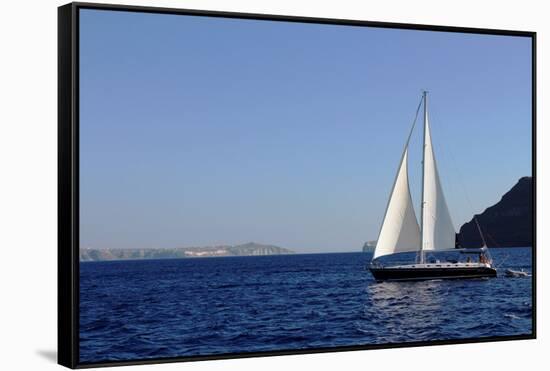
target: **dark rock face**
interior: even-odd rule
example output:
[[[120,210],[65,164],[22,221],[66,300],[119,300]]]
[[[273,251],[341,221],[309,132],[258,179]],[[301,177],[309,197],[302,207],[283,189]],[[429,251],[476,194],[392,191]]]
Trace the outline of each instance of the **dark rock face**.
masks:
[[[512,189],[505,194],[499,202],[488,208],[482,213],[476,216],[489,247],[515,247],[532,246],[532,212],[533,208],[532,189],[532,177],[522,177]],[[480,236],[474,218],[469,222],[464,224],[457,235],[457,240],[459,245],[466,248],[482,246],[482,241]]]

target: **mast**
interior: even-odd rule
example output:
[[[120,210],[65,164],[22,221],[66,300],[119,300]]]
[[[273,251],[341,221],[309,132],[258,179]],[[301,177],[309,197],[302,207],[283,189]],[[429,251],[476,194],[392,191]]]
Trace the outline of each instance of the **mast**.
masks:
[[[423,90],[424,112],[423,138],[423,142],[422,173],[421,201],[420,229],[421,243],[419,253],[420,263],[425,263],[425,254],[423,249],[424,241],[424,232],[423,234],[424,226],[424,203],[425,205],[424,196],[424,189],[425,167],[426,138],[427,112],[427,91]]]

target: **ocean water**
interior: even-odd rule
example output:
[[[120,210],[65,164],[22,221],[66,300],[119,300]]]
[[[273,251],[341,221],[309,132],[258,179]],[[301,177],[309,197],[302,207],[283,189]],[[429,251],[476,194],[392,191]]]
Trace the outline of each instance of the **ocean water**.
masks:
[[[94,262],[80,263],[80,359],[81,363],[92,362],[251,352],[450,339],[460,339],[527,334],[532,333],[532,278],[505,278],[504,268],[531,270],[531,248],[526,248],[490,249],[496,264],[500,265],[498,277],[493,279],[441,280],[409,282],[375,282],[366,267],[371,257],[371,253],[347,253],[205,258],[166,260]]]

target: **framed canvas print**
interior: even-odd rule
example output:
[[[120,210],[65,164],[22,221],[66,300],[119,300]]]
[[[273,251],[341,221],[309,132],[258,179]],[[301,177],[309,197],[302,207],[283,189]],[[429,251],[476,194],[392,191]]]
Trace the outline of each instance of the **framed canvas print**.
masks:
[[[59,7],[59,319],[59,363],[70,368],[508,340],[535,338],[536,265],[535,216],[535,32],[485,29],[79,3]]]

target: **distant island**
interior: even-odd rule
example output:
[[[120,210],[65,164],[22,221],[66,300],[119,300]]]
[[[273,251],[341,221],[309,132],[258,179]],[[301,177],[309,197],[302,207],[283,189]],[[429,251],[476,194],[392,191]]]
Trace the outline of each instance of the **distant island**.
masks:
[[[288,249],[272,245],[267,245],[251,242],[246,244],[236,245],[228,245],[197,247],[167,248],[139,248],[121,249],[111,248],[107,249],[85,248],[80,248],[80,261],[97,261],[120,260],[151,259],[170,259],[185,258],[208,257],[241,256],[249,256],[272,255],[293,254],[294,252]]]
[[[475,216],[479,223],[489,247],[523,247],[532,246],[533,239],[532,232],[532,213],[533,209],[532,188],[532,177],[523,177],[494,205],[489,207],[482,213]],[[470,222],[464,224],[457,235],[457,240],[458,244],[464,247],[480,247],[482,243],[477,227],[473,218]]]
[[[532,212],[533,208],[532,191],[532,177],[522,177],[509,191],[502,196],[501,200],[492,206],[488,207],[483,213],[475,215],[484,234],[488,247],[525,247],[532,246]],[[457,235],[457,247],[479,247],[483,245],[477,227],[473,218],[472,220],[462,225],[460,231]],[[361,251],[366,252],[372,252],[376,245],[376,241],[366,241]]]
[[[362,250],[364,252],[373,252],[376,246],[377,241],[375,240],[371,241],[368,241],[364,243]]]

